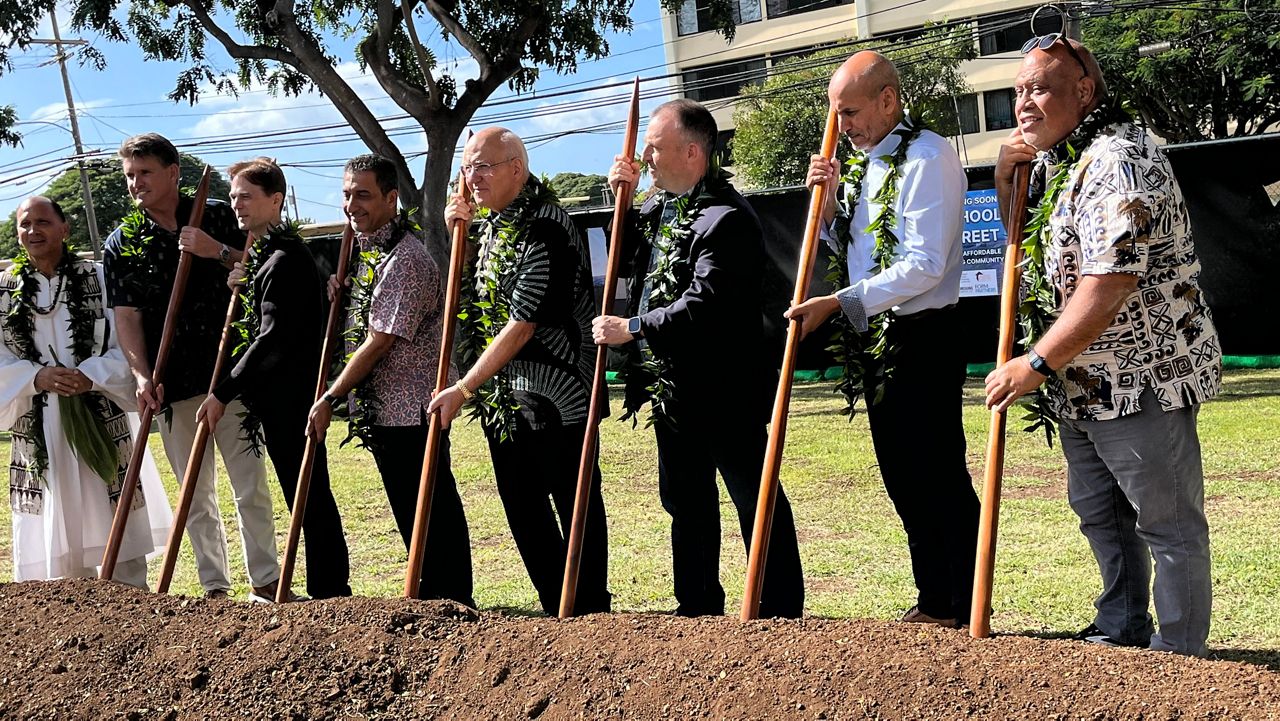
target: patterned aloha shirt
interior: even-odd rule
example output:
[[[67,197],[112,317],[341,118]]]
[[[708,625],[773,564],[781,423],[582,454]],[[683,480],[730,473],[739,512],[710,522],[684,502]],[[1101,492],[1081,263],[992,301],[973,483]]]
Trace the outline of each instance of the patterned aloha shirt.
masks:
[[[402,226],[403,220],[396,219],[369,235],[357,234],[360,250],[364,252],[376,247],[387,253],[384,260],[378,264],[369,314],[368,328],[397,337],[367,379],[374,401],[370,408],[370,420],[374,425],[403,427],[421,424],[434,388],[441,348],[443,293],[439,269],[428,253],[421,239]],[[450,382],[456,381],[456,370],[450,367]]]
[[[1200,265],[1194,250],[1188,212],[1166,157],[1146,132],[1128,122],[1109,126],[1083,151],[1049,219],[1051,239],[1045,246],[1046,273],[1056,291],[1059,313],[1073,295],[1082,276],[1129,272],[1140,277],[1138,287],[1125,301],[1110,325],[1094,343],[1046,382],[1049,398],[1060,417],[1081,420],[1107,420],[1139,411],[1138,397],[1150,385],[1165,411],[1196,405],[1218,394],[1221,380],[1221,352],[1216,330],[1198,283]]]

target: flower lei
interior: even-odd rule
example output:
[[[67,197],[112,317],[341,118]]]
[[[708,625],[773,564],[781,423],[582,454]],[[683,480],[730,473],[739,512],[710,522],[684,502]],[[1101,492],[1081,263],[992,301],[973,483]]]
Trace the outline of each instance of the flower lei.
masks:
[[[1058,201],[1078,163],[1080,152],[1089,146],[1104,129],[1115,124],[1131,121],[1132,115],[1118,103],[1107,99],[1085,117],[1073,133],[1045,156],[1045,162],[1057,162],[1053,175],[1046,180],[1043,196],[1030,215],[1025,227],[1021,248],[1023,254],[1020,302],[1018,308],[1018,320],[1022,337],[1019,343],[1028,350],[1042,338],[1056,318],[1058,311],[1056,290],[1045,273],[1045,246],[1051,231],[1050,221]],[[1024,428],[1025,432],[1044,431],[1047,445],[1052,446],[1059,420],[1050,403],[1043,384],[1017,402],[1026,412],[1022,419],[1031,422]]]
[[[246,351],[257,338],[261,322],[254,281],[263,263],[272,253],[271,242],[276,237],[298,236],[298,226],[296,222],[290,221],[271,228],[261,237],[255,238],[253,247],[246,249],[243,265],[243,283],[240,289],[239,299],[241,310],[240,317],[231,324],[237,342],[231,353],[233,358]],[[261,419],[252,409],[249,403],[245,403],[245,411],[240,414],[242,439],[248,443],[250,451],[260,458],[265,442]]]
[[[392,231],[390,244],[385,248],[374,246],[358,254],[357,271],[349,276],[351,283],[351,290],[349,295],[351,324],[343,333],[344,340],[355,347],[347,354],[342,362],[349,363],[357,348],[364,340],[367,334],[373,299],[373,292],[378,280],[381,267],[387,260],[397,244],[412,231],[420,232],[421,228],[409,217],[416,212],[417,208],[406,211],[402,210],[399,216],[391,222],[396,224]],[[340,443],[340,448],[355,439],[360,447],[370,447],[372,419],[376,416],[378,400],[372,393],[372,383],[366,382],[356,385],[351,394],[353,400],[348,409],[348,434]]]
[[[889,331],[897,317],[890,309],[869,319],[869,340],[856,332],[842,312],[836,315],[829,350],[841,368],[841,376],[834,391],[844,396],[847,404],[841,412],[852,419],[858,398],[865,397],[870,405],[882,400],[886,381],[892,376],[894,355],[898,349],[889,342]],[[881,207],[865,230],[876,238],[872,258],[875,271],[882,272],[893,264],[899,239],[895,232],[897,225],[895,206],[900,191],[901,165],[905,162],[909,146],[927,127],[921,122],[905,114],[901,128],[892,132],[902,138],[894,151],[878,158],[888,166],[883,183],[871,199]],[[854,210],[861,199],[863,182],[870,159],[867,153],[855,150],[845,164],[845,170],[840,179],[846,190],[845,201],[836,220],[837,250],[829,261],[826,279],[833,287],[842,288],[850,284],[848,273],[848,248],[852,241],[851,223]]]
[[[12,306],[3,321],[18,351],[17,357],[44,366],[40,350],[35,347],[34,334],[35,298],[40,288],[34,265],[26,250],[20,250],[11,267],[11,271],[19,280],[19,284],[11,292]],[[89,309],[88,294],[84,286],[87,273],[94,272],[91,268],[87,271],[76,268],[76,259],[69,245],[64,243],[62,257],[55,272],[66,279],[65,302],[69,312],[72,343],[70,348],[77,365],[92,356],[95,338],[95,318]],[[35,395],[32,400],[32,407],[27,416],[30,420],[32,452],[27,471],[34,478],[42,482],[48,467],[48,447],[43,428],[44,410],[47,406],[49,393],[45,391]],[[102,479],[109,484],[114,481],[113,477]],[[58,304],[55,297],[53,307]]]
[[[467,289],[457,318],[462,322],[460,352],[463,363],[472,367],[510,319],[510,301],[504,287],[510,280],[525,242],[531,214],[543,205],[559,203],[558,195],[543,182],[531,177],[518,195],[501,213],[495,214],[484,208],[477,214],[478,228],[493,227],[484,265],[480,266],[478,257],[466,274],[476,277],[475,286]],[[500,441],[507,441],[515,431],[516,410],[520,409],[506,373],[499,371],[492,379],[475,390],[475,398],[472,402],[471,417],[479,419],[486,432],[497,435]],[[470,236],[472,242],[480,244],[479,233]]]

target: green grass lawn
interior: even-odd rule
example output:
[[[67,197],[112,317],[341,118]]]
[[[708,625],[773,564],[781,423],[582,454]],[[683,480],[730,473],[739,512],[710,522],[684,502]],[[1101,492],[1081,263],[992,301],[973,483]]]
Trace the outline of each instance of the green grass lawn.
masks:
[[[904,534],[880,483],[864,415],[848,421],[838,414],[839,402],[826,383],[796,386],[782,478],[795,508],[806,576],[808,613],[817,616],[895,618],[914,602]],[[1280,553],[1275,552],[1280,517],[1280,371],[1229,371],[1223,395],[1203,407],[1200,423],[1206,475],[1207,510],[1212,530],[1215,606],[1211,645],[1219,649],[1280,650],[1280,617],[1275,612],[1280,590]],[[1009,434],[992,626],[998,632],[1067,633],[1088,625],[1099,582],[1093,560],[1065,499],[1065,472],[1060,450],[1046,448],[1042,437],[1017,431]],[[610,584],[616,610],[661,611],[673,608],[667,517],[658,500],[653,433],[607,419],[602,428],[602,459],[610,532]],[[464,424],[453,431],[453,460],[471,529],[477,600],[481,607],[533,612],[538,606],[507,529],[478,425]],[[331,474],[352,552],[353,586],[360,595],[391,596],[401,593],[406,555],[370,457],[363,449],[335,447],[341,432],[330,433]],[[721,492],[724,534],[722,576],[733,608],[740,600],[746,558],[727,497]],[[971,380],[964,394],[970,472],[981,482],[988,413],[980,406],[979,381]],[[185,545],[172,590],[188,594],[198,592],[191,555]],[[10,538],[0,539],[0,578],[11,578]],[[276,488],[277,534],[282,545],[289,521]],[[229,487],[221,487],[221,502],[228,529],[235,529]],[[247,581],[238,561],[232,570],[241,590]],[[159,462],[172,498],[175,484],[163,461]],[[239,535],[231,530],[232,558],[239,559]],[[9,526],[7,505],[0,507],[0,525]],[[152,449],[162,458],[158,436],[152,436]]]

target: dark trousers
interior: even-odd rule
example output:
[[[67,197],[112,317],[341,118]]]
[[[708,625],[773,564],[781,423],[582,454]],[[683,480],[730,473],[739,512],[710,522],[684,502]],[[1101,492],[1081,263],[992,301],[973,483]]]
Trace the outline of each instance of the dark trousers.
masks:
[[[349,583],[349,554],[337,505],[331,490],[325,445],[321,442],[317,447],[303,519],[303,534],[306,550],[308,595],[317,599],[353,595]],[[274,467],[288,506],[292,511],[306,440],[305,432],[311,402],[305,393],[288,393],[258,403],[262,408],[257,414],[261,420],[267,453]]]
[[[749,552],[767,440],[766,426],[749,420],[739,421],[731,413],[710,420],[676,412],[675,429],[660,420],[655,425],[659,465],[659,490],[663,507],[671,515],[674,591],[678,603],[677,614],[687,616],[724,614],[725,592],[719,578],[721,530],[716,471],[720,472],[736,509],[744,545]],[[761,617],[800,617],[804,607],[804,585],[792,510],[784,490],[779,488],[771,530],[760,607]]]
[[[451,469],[449,431],[442,431],[436,463],[436,470],[419,591],[419,599],[450,599],[474,608],[472,567],[469,532],[462,504]],[[428,432],[427,423],[410,426],[372,426],[370,447],[381,476],[396,523],[406,548],[410,547],[415,522],[418,494]]]
[[[545,612],[550,615],[558,614],[580,462],[586,423],[534,430],[520,426],[505,442],[488,435],[497,487],[515,543]],[[575,615],[610,611],[611,596],[607,588],[607,522],[601,490],[601,472],[596,461],[588,503],[574,611]]]
[[[907,536],[920,612],[939,618],[954,618],[967,623],[971,601],[980,505],[966,466],[966,445],[962,421],[962,389],[966,367],[961,349],[961,325],[954,307],[918,317],[904,316],[895,320],[890,343],[897,346],[892,373],[880,402],[871,404],[868,413],[874,448],[885,487],[902,521]]]

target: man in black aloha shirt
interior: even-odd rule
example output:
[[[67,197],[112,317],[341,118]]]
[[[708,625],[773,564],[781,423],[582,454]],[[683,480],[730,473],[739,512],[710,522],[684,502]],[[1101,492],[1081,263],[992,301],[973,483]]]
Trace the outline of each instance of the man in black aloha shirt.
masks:
[[[473,344],[494,338],[459,383],[435,396],[430,410],[439,409],[446,423],[455,416],[465,400],[482,391],[481,405],[491,401],[499,406],[484,421],[499,492],[516,543],[544,610],[554,615],[558,610],[596,354],[589,334],[595,299],[588,251],[581,234],[550,192],[529,172],[524,144],[511,131],[494,127],[480,131],[466,144],[462,164],[477,204],[490,210],[481,224],[477,294],[487,298],[489,294],[511,314],[503,326],[473,335]],[[608,611],[606,522],[597,461],[589,501],[574,614]],[[446,222],[471,221],[473,208],[456,195],[446,210]],[[468,310],[468,324],[473,322],[487,310],[474,306]]]

